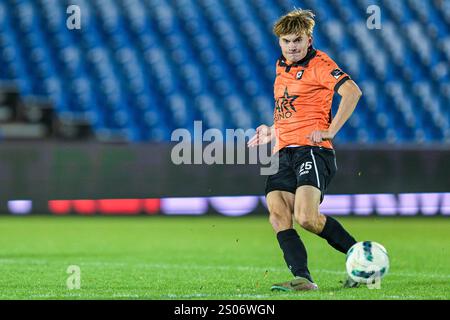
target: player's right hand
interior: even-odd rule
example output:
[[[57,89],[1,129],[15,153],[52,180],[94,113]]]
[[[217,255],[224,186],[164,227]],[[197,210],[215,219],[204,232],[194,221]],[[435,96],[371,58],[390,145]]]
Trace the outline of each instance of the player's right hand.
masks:
[[[261,125],[256,129],[256,133],[249,141],[247,145],[249,147],[253,147],[269,143],[275,136],[274,128],[266,125]]]

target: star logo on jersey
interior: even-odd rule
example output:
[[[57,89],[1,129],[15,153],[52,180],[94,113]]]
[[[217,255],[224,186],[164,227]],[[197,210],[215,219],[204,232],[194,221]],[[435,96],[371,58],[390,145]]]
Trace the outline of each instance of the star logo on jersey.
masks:
[[[292,111],[296,112],[296,110],[293,104],[293,102],[300,96],[294,95],[289,95],[289,94],[286,87],[282,98],[281,105],[282,110],[288,110],[288,106]],[[277,101],[279,100],[281,99],[277,99]]]
[[[287,119],[291,117],[294,111],[295,113],[296,111],[293,102],[300,96],[296,95],[289,95],[288,91],[286,86],[283,96],[279,98],[276,100],[275,113],[274,120],[277,121],[283,119]]]

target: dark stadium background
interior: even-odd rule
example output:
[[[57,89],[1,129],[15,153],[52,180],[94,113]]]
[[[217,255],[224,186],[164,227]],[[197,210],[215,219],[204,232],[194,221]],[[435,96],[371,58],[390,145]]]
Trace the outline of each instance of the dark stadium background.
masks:
[[[373,216],[450,216],[450,0],[387,0],[383,1],[347,0],[221,0],[92,0],[0,0],[0,212],[4,215],[220,215],[233,216],[265,214],[264,179],[257,165],[175,165],[170,161],[171,134],[177,127],[193,131],[194,121],[202,121],[204,129],[251,129],[263,123],[272,124],[274,71],[279,49],[270,28],[277,17],[296,7],[312,9],[316,14],[315,47],[328,53],[361,87],[363,95],[354,114],[335,139],[339,170],[322,205],[323,213],[338,215]],[[375,4],[381,9],[381,29],[369,29],[367,21],[373,12],[366,9]],[[79,6],[81,15],[81,29],[69,29],[67,23],[74,11],[67,11],[70,5]]]

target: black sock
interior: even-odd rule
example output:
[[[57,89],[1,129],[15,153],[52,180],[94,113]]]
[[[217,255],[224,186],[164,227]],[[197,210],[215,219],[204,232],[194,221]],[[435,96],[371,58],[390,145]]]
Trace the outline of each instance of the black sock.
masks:
[[[304,277],[308,279],[312,282],[311,276],[307,267],[307,254],[306,249],[298,234],[295,229],[287,229],[277,233],[277,237],[280,247],[284,254],[284,258],[289,269],[290,269],[294,276],[299,277]]]
[[[350,247],[354,245],[356,241],[343,227],[339,222],[330,216],[326,216],[326,222],[324,227],[322,231],[319,236],[327,240],[328,243],[337,250],[346,254]]]

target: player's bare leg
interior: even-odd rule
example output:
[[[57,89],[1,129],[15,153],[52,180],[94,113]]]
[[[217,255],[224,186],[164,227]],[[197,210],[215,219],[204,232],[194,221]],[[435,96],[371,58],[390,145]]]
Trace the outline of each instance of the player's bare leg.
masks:
[[[333,218],[324,215],[320,213],[319,208],[321,196],[321,191],[313,186],[305,185],[298,188],[296,192],[295,198],[294,215],[296,220],[301,226],[303,228],[327,240],[328,243],[337,250],[346,254],[349,249],[356,241],[342,226],[338,221]],[[344,283],[344,287],[356,287],[357,284],[348,279]]]
[[[337,250],[345,254],[356,241],[342,226],[339,222],[330,216],[326,216],[320,213],[319,209],[321,192],[315,186],[304,185],[297,188],[295,199],[294,213],[296,221],[305,229],[327,240],[330,245]]]
[[[313,290],[317,289],[317,285],[313,283],[307,267],[307,254],[304,246],[293,226],[293,221],[294,203],[295,197],[293,193],[282,191],[273,191],[267,194],[267,203],[270,215],[269,219],[272,226],[277,235],[278,242],[284,254],[284,258],[290,270],[296,278],[286,282],[274,284],[270,290],[287,291],[296,291]]]
[[[267,194],[266,200],[270,216],[269,215],[269,220],[275,232],[278,233],[278,232],[293,228],[293,221],[294,203],[295,197],[292,193],[284,191],[273,191]]]
[[[324,215],[319,212],[319,208],[321,195],[321,191],[313,186],[305,185],[298,187],[296,193],[295,198],[295,202],[294,213],[295,219],[300,226],[306,230],[311,232],[317,234],[321,233],[325,225],[326,219]]]

